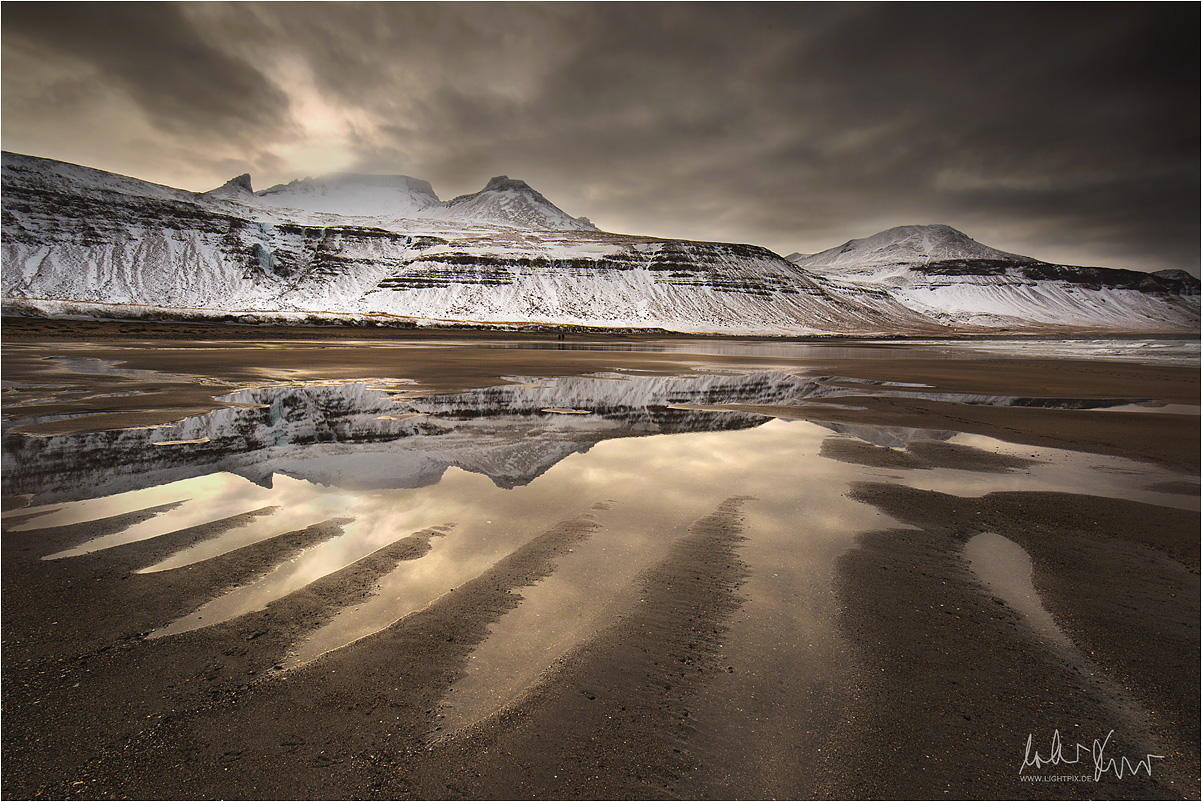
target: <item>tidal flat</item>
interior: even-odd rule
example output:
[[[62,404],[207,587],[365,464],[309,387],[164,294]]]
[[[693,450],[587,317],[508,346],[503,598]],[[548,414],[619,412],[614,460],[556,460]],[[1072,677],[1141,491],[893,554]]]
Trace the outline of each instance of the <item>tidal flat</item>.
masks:
[[[3,351],[3,794],[6,798],[1196,798],[1199,794],[1199,365],[1197,340],[789,341],[622,336],[373,331],[5,321]]]

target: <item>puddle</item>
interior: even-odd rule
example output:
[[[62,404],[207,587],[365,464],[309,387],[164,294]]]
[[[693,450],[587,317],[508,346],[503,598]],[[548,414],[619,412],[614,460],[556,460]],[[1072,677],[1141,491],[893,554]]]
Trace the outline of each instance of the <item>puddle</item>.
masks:
[[[170,511],[116,534],[88,541],[74,548],[48,555],[42,559],[60,559],[137,541],[178,529],[248,512],[264,505],[260,502],[267,497],[259,488],[239,478],[221,474],[204,476],[99,498],[67,503],[23,508],[23,514],[46,512],[36,519],[13,524],[7,529],[17,532],[78,524],[150,509],[170,504],[182,504],[193,498],[201,498],[205,501],[182,512]]]
[[[998,474],[981,474],[943,469],[907,472],[901,482],[917,489],[931,489],[963,496],[979,496],[994,492],[1061,492],[1117,498],[1175,508],[1195,510],[1202,508],[1200,497],[1152,490],[1149,486],[1181,480],[1181,474],[1147,463],[1116,457],[1108,457],[1065,450],[1012,444],[982,435],[957,434],[948,439],[949,443],[970,446],[987,452],[1031,460],[1035,463],[1022,469]]]
[[[586,455],[573,455],[548,476],[569,497],[612,499],[607,509],[593,511],[602,528],[563,559],[552,575],[522,592],[523,602],[492,626],[488,639],[474,650],[464,677],[453,686],[443,706],[443,730],[450,733],[485,719],[525,693],[554,662],[594,636],[602,624],[640,604],[636,578],[655,565],[699,517],[697,498],[720,500],[729,495],[749,496],[742,511],[746,539],[737,550],[751,571],[739,594],[744,598],[726,661],[740,679],[728,690],[744,699],[741,710],[756,711],[753,698],[770,698],[767,691],[790,665],[840,665],[840,642],[829,614],[834,604],[827,579],[835,556],[852,544],[856,532],[892,523],[874,508],[852,501],[842,493],[859,472],[851,465],[822,469],[813,458],[829,433],[814,424],[773,420],[751,430],[605,442]],[[737,712],[731,720],[747,724]]]
[[[1060,629],[1051,615],[1046,611],[1032,582],[1033,565],[1025,550],[1009,539],[993,533],[982,533],[973,537],[965,544],[964,553],[972,569],[991,592],[1023,615],[1030,626],[1047,639],[1065,647],[1073,647],[1072,642]]]
[[[1202,411],[1202,405],[1172,404],[1156,402],[1140,402],[1142,403],[1122,404],[1107,408],[1102,411],[1130,412],[1187,415],[1199,415]]]
[[[640,570],[650,567],[697,518],[698,500],[757,494],[766,501],[795,495],[792,488],[806,483],[806,472],[817,466],[795,457],[818,448],[825,431],[809,424],[771,421],[769,425],[742,431],[610,440],[563,459],[536,482],[506,491],[467,474],[449,472],[441,484],[422,493],[440,499],[437,506],[460,525],[423,558],[401,566],[381,582],[380,595],[342,613],[300,645],[289,665],[299,664],[388,625],[476,575],[553,524],[588,510],[591,504],[604,500],[608,508],[591,511],[602,528],[564,557],[550,578],[522,591],[523,604],[502,618],[470,667],[502,678],[517,670],[527,680],[551,662],[530,664],[529,652],[556,654],[582,640],[590,625]],[[874,520],[874,511],[845,499],[847,508],[862,521]],[[464,706],[470,693],[459,691],[457,705]],[[515,673],[505,685],[522,684]],[[852,534],[841,528],[839,537],[846,541]],[[849,467],[844,474],[848,482],[856,472]]]

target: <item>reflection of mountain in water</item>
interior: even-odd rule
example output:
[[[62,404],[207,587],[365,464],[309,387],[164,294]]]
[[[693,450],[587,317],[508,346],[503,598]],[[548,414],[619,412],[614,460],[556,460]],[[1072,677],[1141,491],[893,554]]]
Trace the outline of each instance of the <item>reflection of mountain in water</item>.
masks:
[[[814,421],[818,425],[840,434],[846,434],[873,445],[891,448],[904,448],[915,440],[932,440],[945,441],[959,434],[954,431],[925,429],[891,426],[875,426]]]
[[[751,428],[767,420],[761,416],[728,411],[671,409],[668,405],[732,403],[783,404],[824,391],[815,381],[779,372],[745,375],[611,376],[540,379],[451,395],[412,397],[368,383],[274,387],[245,390],[221,398],[241,406],[217,410],[167,427],[75,434],[44,438],[5,433],[3,481],[4,495],[34,494],[39,504],[111,494],[219,471],[233,472],[265,485],[274,473],[347,488],[412,488],[434,483],[452,466],[489,476],[501,488],[527,484],[564,458],[613,437]],[[589,414],[557,414],[549,409],[587,410]]]
[[[600,441],[620,437],[751,428],[768,420],[764,416],[719,409],[679,409],[675,405],[788,405],[838,396],[873,395],[921,397],[960,403],[1084,408],[1125,403],[1120,401],[1089,401],[940,394],[894,384],[799,376],[781,372],[673,375],[668,377],[619,374],[547,379],[510,379],[515,383],[449,395],[422,396],[368,383],[290,385],[243,390],[220,399],[234,405],[166,427],[76,434],[45,438],[29,437],[8,431],[4,436],[3,495],[33,494],[38,504],[72,500],[122,492],[220,471],[231,472],[268,486],[274,473],[347,489],[412,488],[435,484],[450,466],[488,476],[502,489],[526,485],[571,454],[584,452]],[[954,433],[845,424],[821,424],[877,445],[900,447],[915,439],[947,439]],[[589,414],[562,414],[553,410],[585,411]]]

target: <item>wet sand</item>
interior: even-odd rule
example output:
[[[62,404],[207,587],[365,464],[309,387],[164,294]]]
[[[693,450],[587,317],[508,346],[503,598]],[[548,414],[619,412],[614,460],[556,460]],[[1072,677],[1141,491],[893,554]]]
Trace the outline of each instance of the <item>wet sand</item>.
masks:
[[[172,571],[136,571],[246,522],[259,511],[92,553],[85,559],[41,560],[164,510],[27,532],[14,531],[22,513],[8,513],[3,536],[3,794],[5,798],[935,798],[1197,798],[1199,794],[1199,514],[1195,511],[1102,496],[1032,491],[957,495],[875,480],[853,484],[848,493],[896,523],[860,533],[826,579],[837,602],[838,678],[799,671],[777,677],[763,709],[781,716],[747,737],[773,739],[761,771],[729,775],[746,745],[716,743],[701,730],[723,714],[722,689],[743,681],[728,650],[749,584],[747,498],[715,498],[640,576],[611,619],[554,664],[530,691],[466,731],[443,732],[440,705],[492,627],[569,554],[597,535],[604,499],[579,499],[580,512],[538,532],[491,568],[378,633],[297,668],[285,667],[289,646],[340,607],[372,596],[383,573],[426,553],[455,523],[416,531],[257,612],[168,638],[146,636],[204,602],[342,531],[337,518]],[[415,393],[503,384],[505,376],[561,376],[622,369],[668,374],[696,368],[805,370],[818,376],[927,384],[933,392],[1198,403],[1197,369],[1100,361],[1024,360],[975,355],[929,359],[918,349],[864,345],[867,356],[798,358],[661,351],[555,350],[553,340],[528,348],[457,349],[416,339],[388,354],[327,340],[250,348],[238,359],[227,346],[162,339],[144,325],[79,353],[139,371],[99,388],[44,359],[63,350],[27,331],[10,343],[6,322],[5,379],[44,385],[6,394],[6,413],[105,415],[48,422],[38,434],[171,420],[221,405],[211,397],[242,387],[283,380],[368,378],[413,380]],[[1179,473],[1158,492],[1197,495],[1198,416],[983,405],[877,395],[866,384],[861,395],[811,404],[736,407],[774,417],[978,433],[1009,443],[1127,458]],[[901,451],[835,437],[824,441],[822,458],[865,468],[1005,476],[1031,468],[1039,459],[922,439]],[[1009,539],[1030,555],[1039,598],[1074,646],[1048,643],[1016,609],[987,590],[964,554],[965,543],[984,531]],[[1153,774],[1090,782],[1028,783],[1017,779],[1028,732],[1045,756],[1053,730],[1085,744],[1116,730],[1107,752],[1116,758],[1160,754]],[[1093,773],[1090,761],[1043,774]]]
[[[975,499],[879,484],[863,484],[855,494],[916,529],[891,529],[865,534],[859,548],[842,557],[837,575],[844,628],[861,648],[862,664],[851,724],[840,733],[834,748],[874,755],[871,761],[840,762],[838,785],[870,797],[909,798],[913,789],[971,797],[1166,798],[1197,797],[1199,618],[1198,565],[1197,514],[1130,502],[1062,494],[998,493]],[[1114,729],[1111,755],[1163,755],[1152,778],[1127,776],[1121,783],[1076,783],[1015,787],[1014,733],[1035,733],[1045,757],[1056,728],[1072,743],[1090,744]],[[1045,605],[1077,646],[1074,650],[1048,647],[1013,608],[979,591],[962,551],[963,543],[978,532],[995,532],[1021,545],[1034,561],[1034,583]],[[1059,774],[1081,774],[1084,766],[1067,766]]]
[[[937,429],[979,434],[1016,444],[1057,448],[1143,460],[1187,472],[1198,465],[1198,441],[1202,431],[1198,416],[1074,410],[1054,410],[1031,407],[1000,407],[960,404],[918,398],[908,399],[857,396],[828,402],[793,406],[723,405],[725,409],[754,412],[777,417],[843,423]],[[1129,390],[1133,398],[1142,387],[1139,376],[1126,376],[1115,383],[1115,391]],[[1031,364],[1030,369],[1056,369],[1054,365]],[[997,379],[1005,382],[1005,371]]]

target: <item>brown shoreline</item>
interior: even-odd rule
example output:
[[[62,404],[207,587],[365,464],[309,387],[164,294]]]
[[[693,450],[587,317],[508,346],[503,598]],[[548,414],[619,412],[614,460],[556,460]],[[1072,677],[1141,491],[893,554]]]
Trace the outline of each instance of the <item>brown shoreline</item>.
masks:
[[[854,335],[850,334],[808,335],[695,334],[655,328],[642,329],[559,326],[551,324],[516,324],[509,326],[471,323],[421,326],[385,325],[244,323],[220,321],[67,318],[41,317],[6,314],[0,317],[0,332],[6,337],[17,339],[76,339],[139,336],[173,339],[377,339],[461,337],[465,339],[537,339],[556,340],[561,333],[570,336],[622,341],[711,339],[768,342],[833,342],[890,341],[904,344],[909,341],[952,337],[969,341],[974,339],[989,340],[1074,339],[1086,338],[1133,339],[1152,337],[1163,339],[1198,339],[1200,332],[1122,331],[1062,327],[1018,333],[1005,330],[959,333],[939,331],[908,335]]]

